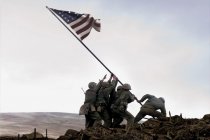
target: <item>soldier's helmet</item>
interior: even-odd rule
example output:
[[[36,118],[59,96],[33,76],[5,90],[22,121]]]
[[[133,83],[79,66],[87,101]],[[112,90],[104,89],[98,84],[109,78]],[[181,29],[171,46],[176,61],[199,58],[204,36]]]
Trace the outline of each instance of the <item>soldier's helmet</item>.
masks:
[[[118,91],[122,89],[122,86],[120,84],[117,88],[117,92]]]
[[[165,99],[162,97],[158,98],[164,103],[165,103]]]
[[[96,83],[94,82],[90,82],[88,85],[88,86],[90,89],[94,89],[96,87]]]
[[[122,88],[127,90],[131,90],[131,88],[130,84],[124,83],[126,84],[123,84]]]

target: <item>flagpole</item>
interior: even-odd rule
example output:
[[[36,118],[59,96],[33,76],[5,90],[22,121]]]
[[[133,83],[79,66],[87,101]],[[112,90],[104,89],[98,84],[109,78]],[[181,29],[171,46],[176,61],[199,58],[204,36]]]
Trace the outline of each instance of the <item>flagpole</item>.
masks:
[[[60,18],[58,18],[56,14],[47,6],[45,7],[58,19],[61,23],[69,32],[73,34],[73,36],[87,49],[100,63],[111,73],[109,74],[113,74],[113,72],[99,59],[86,45],[72,32],[63,22]],[[122,86],[123,84],[118,78],[118,82],[119,81]]]
[[[111,73],[109,74],[114,74],[100,59],[84,44],[70,29],[66,26],[60,18],[58,18],[56,14],[47,6],[45,7],[55,16],[66,29],[71,33],[72,33],[72,35],[86,48],[99,62]],[[134,96],[134,98],[138,103],[138,100],[136,96]],[[122,85],[124,84],[118,79],[119,83]],[[141,102],[140,103],[142,106]]]

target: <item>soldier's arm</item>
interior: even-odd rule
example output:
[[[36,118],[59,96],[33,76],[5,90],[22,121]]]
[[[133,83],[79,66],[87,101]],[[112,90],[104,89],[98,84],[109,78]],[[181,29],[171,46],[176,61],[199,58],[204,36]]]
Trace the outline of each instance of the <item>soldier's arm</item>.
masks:
[[[96,84],[95,92],[97,93],[100,89],[103,81],[101,79],[97,85]]]
[[[154,96],[149,94],[145,94],[139,101],[140,102],[142,102],[146,100],[147,99],[153,98]]]
[[[104,89],[105,93],[109,94],[114,91],[117,85],[118,81],[117,77],[116,79],[115,76],[113,76],[113,80],[111,82],[110,86]]]
[[[111,73],[109,80],[106,82],[111,83],[111,80],[113,76],[113,73]]]
[[[116,87],[118,82],[118,78],[114,75],[113,76],[112,84],[115,88]]]
[[[134,101],[136,97],[134,96],[136,95],[132,94],[129,90],[129,93],[127,97],[128,104],[129,103],[130,103]]]
[[[100,89],[104,80],[106,79],[106,74],[101,81],[100,79],[99,82],[96,86],[95,90],[96,94]]]
[[[120,92],[120,96],[116,99],[115,104],[115,105],[119,105],[123,100],[124,102],[125,95],[124,97],[124,92]]]

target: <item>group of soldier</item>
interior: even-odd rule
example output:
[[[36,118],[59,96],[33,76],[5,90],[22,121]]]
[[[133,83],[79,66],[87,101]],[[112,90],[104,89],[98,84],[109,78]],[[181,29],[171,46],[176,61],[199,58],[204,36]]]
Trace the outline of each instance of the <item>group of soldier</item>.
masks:
[[[135,96],[135,95],[130,92],[131,87],[128,83],[121,85],[117,86],[119,79],[112,73],[110,77],[108,81],[104,81],[106,78],[106,74],[98,83],[92,82],[89,83],[88,86],[89,89],[85,91],[85,100],[83,104],[80,109],[80,115],[85,115],[85,127],[87,128],[96,126],[101,125],[108,128],[112,127],[113,128],[120,127],[120,125],[124,119],[127,121],[127,128],[128,128],[139,122],[143,118],[147,115],[153,116],[151,117],[156,118],[166,117],[165,101],[163,97],[158,98],[152,95],[148,94],[144,95],[139,101]],[[134,101],[135,100],[142,105],[140,111],[135,117],[127,110],[128,104]],[[145,101],[147,100],[143,105],[141,103]]]

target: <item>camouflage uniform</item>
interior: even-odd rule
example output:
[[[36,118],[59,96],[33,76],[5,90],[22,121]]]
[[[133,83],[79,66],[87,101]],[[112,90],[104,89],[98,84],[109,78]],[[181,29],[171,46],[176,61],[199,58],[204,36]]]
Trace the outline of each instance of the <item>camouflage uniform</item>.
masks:
[[[162,97],[158,98],[152,95],[148,94],[144,95],[139,101],[139,102],[143,102],[144,100],[149,99],[144,103],[146,104],[143,104],[139,112],[135,118],[134,121],[134,123],[137,123],[143,118],[147,115],[149,115],[153,117],[164,117],[166,116],[165,101]],[[159,108],[161,111],[162,112],[157,111]]]
[[[89,113],[85,114],[86,122],[85,121],[85,126],[86,128],[98,125],[99,123],[100,125],[101,118],[99,114],[96,110],[95,106],[96,98],[96,93],[99,87],[100,87],[100,83],[96,86],[92,86],[92,88],[90,84],[92,83],[89,83],[89,88],[85,93],[85,99],[84,104],[88,106],[89,107],[88,112]]]
[[[99,91],[98,94],[96,101],[96,104],[97,110],[99,113],[101,117],[104,122],[104,126],[108,128],[110,127],[112,122],[111,118],[110,109],[109,110],[110,106],[109,107],[110,103],[110,94],[114,92],[118,80],[117,79],[113,79],[111,83],[107,82],[104,82],[103,81],[102,86]]]
[[[116,94],[119,95],[117,99],[114,104],[112,104],[111,108],[114,116],[113,125],[114,126],[118,125],[123,121],[121,120],[126,119],[127,121],[127,126],[132,126],[134,121],[134,117],[131,113],[127,111],[127,107],[128,103],[130,103],[134,101],[134,97],[135,97],[129,90],[131,89],[127,89],[123,88],[122,91],[120,91]]]

